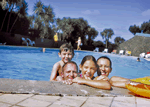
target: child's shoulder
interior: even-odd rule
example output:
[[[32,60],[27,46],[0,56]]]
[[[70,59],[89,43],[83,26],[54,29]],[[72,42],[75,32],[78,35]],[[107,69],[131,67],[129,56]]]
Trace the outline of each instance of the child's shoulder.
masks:
[[[65,64],[61,61],[59,61],[55,63],[54,66],[61,66],[61,67]]]

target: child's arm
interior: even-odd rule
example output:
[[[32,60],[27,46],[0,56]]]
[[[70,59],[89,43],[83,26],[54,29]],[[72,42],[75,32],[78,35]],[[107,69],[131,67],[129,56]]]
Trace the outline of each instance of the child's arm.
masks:
[[[93,80],[83,79],[79,77],[75,77],[77,78],[73,79],[73,82],[80,84],[85,84],[95,88],[105,89],[110,90],[111,88],[111,86],[109,82],[108,81],[100,80]]]
[[[95,77],[94,80],[102,80],[109,81],[109,78],[108,77],[104,75],[102,75]]]
[[[126,88],[125,84],[126,84],[129,79],[115,76],[111,77],[111,79],[109,81],[112,86],[123,88]]]
[[[58,62],[54,64],[51,74],[50,79],[50,81],[55,81],[55,80],[57,76],[57,71],[59,70],[60,66],[60,64]]]

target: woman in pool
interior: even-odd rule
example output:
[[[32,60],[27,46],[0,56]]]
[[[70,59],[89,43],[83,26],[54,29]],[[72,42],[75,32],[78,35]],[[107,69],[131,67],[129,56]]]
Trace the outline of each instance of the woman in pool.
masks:
[[[96,61],[94,57],[90,55],[86,55],[88,56],[85,56],[82,60],[81,64],[79,66],[82,73],[82,77],[77,77],[71,81],[75,83],[88,85],[92,87],[104,89],[111,89],[110,83],[108,81],[102,80],[98,80],[94,78],[94,74],[97,70],[97,65]]]
[[[97,59],[97,64],[99,68],[97,73],[98,75],[99,76],[94,79],[99,80],[104,80],[109,81],[109,83],[113,86],[122,88],[126,88],[125,85],[129,79],[124,78],[115,76],[111,77],[110,79],[108,78],[109,74],[110,72],[111,74],[112,68],[112,63],[110,59],[106,56],[102,56]]]

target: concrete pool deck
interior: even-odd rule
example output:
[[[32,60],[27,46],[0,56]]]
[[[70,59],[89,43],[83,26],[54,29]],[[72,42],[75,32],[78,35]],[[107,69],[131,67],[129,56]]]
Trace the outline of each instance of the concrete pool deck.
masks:
[[[9,79],[1,78],[0,81],[0,107],[34,107],[38,106],[39,107],[57,107],[61,106],[68,107],[72,106],[81,107],[93,106],[106,107],[149,107],[150,103],[150,99],[134,96],[129,90],[121,88],[112,87],[112,90],[105,90],[93,88],[85,85],[71,84],[73,85],[67,85],[60,82],[39,81],[29,80],[21,80]]]

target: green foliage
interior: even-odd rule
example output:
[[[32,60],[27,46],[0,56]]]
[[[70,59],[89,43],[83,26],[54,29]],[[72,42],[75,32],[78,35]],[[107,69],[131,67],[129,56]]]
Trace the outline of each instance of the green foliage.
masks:
[[[136,33],[140,33],[142,30],[142,33],[150,34],[150,20],[146,22],[143,22],[141,25],[141,27],[135,25],[131,25],[129,28],[129,31],[135,35]]]
[[[92,45],[92,39],[93,39],[97,36],[98,32],[94,29],[96,28],[91,28],[88,24],[88,22],[82,18],[77,18],[79,19],[73,18],[67,17],[69,18],[64,17],[63,19],[57,18],[56,20],[57,26],[58,24],[57,30],[60,29],[58,30],[62,30],[63,34],[63,39],[67,41],[67,42],[71,42],[73,46],[75,42],[78,38],[79,37],[81,37],[82,43],[85,44],[87,43],[85,42],[89,42],[89,45]],[[88,37],[88,41],[86,41],[86,34]]]
[[[14,27],[15,24],[18,18],[19,16],[19,18],[24,17],[27,13],[27,2],[26,4],[25,0],[2,0],[0,3],[0,5],[4,11],[6,10],[3,20],[1,26],[0,30],[1,32],[3,28],[4,30],[3,26],[4,28],[4,22],[6,26],[6,21],[7,23],[7,29],[3,31],[10,32],[11,32],[13,27]],[[17,13],[17,15],[16,19],[10,17],[12,16],[11,15],[15,13],[16,15]],[[14,23],[12,25],[11,21],[12,23],[12,18],[13,20]]]
[[[141,31],[139,27],[140,26],[133,25],[135,26],[130,26],[129,29],[129,31],[135,35],[136,33],[140,33]]]
[[[106,49],[108,46],[109,39],[114,35],[114,32],[113,31],[110,27],[109,29],[105,29],[101,32],[100,33],[100,34],[104,40],[106,44]]]
[[[87,32],[88,36],[88,42],[87,40],[88,45],[91,45],[92,44],[92,40],[96,38],[95,37],[98,35],[98,31],[94,30],[96,29],[94,28],[89,27],[88,30],[88,34]]]
[[[26,4],[25,0],[21,0],[17,2],[19,3],[14,3],[18,1],[17,0],[15,1],[13,0],[13,4],[9,4],[7,3],[12,3],[12,0],[11,2],[8,0],[3,0],[1,3],[0,7],[2,6],[2,2],[5,1],[6,4],[5,5],[3,8],[2,7],[0,11],[1,15],[0,26],[0,31],[4,32],[8,32],[12,33],[21,34],[25,35],[28,34],[29,21],[28,20],[26,16],[27,14],[27,2]],[[12,7],[13,6],[15,7]],[[11,10],[13,11],[10,11]]]
[[[42,38],[53,38],[54,33],[53,28],[54,18],[55,16],[52,8],[49,4],[48,6],[44,5],[41,1],[39,1],[35,3],[34,7],[33,11],[34,9],[34,13],[33,15],[28,17],[28,18],[30,21],[30,25],[29,29],[34,29],[34,35],[36,32],[37,36],[40,36]]]
[[[114,40],[115,44],[118,45],[124,42],[125,40],[125,39],[120,37],[116,37]]]
[[[104,47],[104,45],[102,41],[94,41],[92,44],[96,47]]]
[[[16,23],[17,20],[21,18],[26,18],[27,14],[28,7],[27,9],[28,6],[25,0],[22,0],[22,2],[20,2],[19,6],[20,6],[17,11],[14,12],[17,14],[16,20],[15,18],[13,25],[11,27],[9,32],[11,33],[11,32],[13,28]]]
[[[147,33],[150,34],[150,21],[146,22],[143,22],[143,24],[141,24],[141,30],[143,30],[143,33]]]

